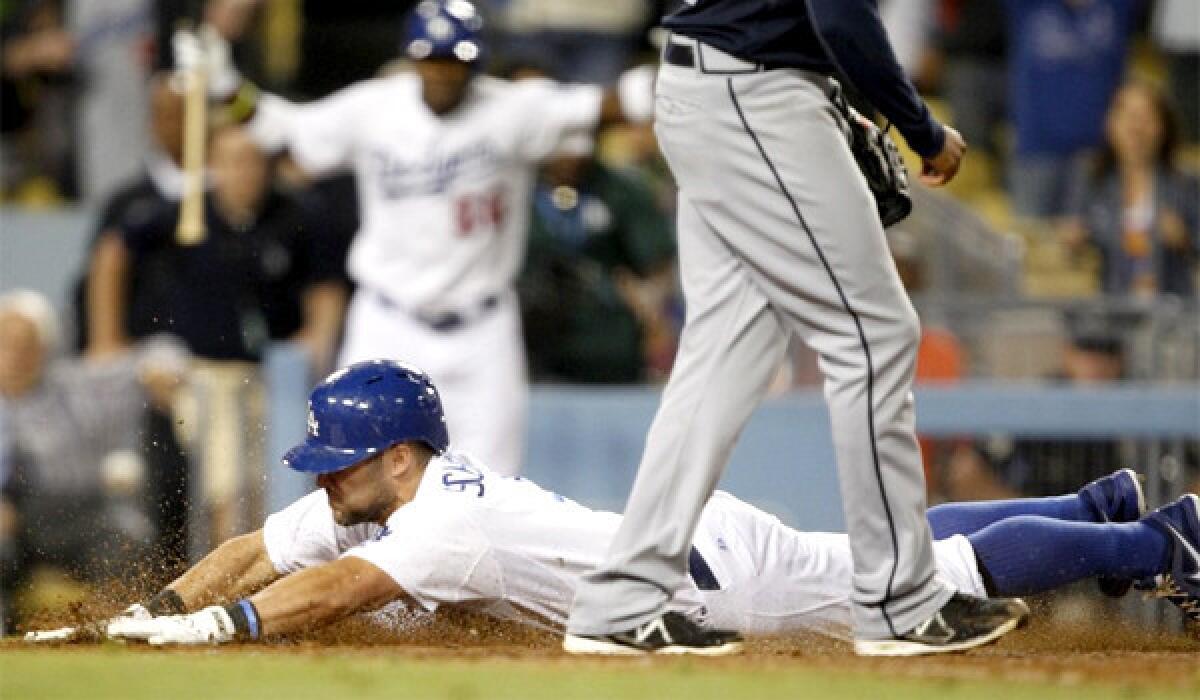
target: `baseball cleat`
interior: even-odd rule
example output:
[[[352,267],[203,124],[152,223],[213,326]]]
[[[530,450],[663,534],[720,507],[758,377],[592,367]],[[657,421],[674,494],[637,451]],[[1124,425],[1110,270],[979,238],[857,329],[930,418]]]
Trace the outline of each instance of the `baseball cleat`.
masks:
[[[1142,521],[1162,532],[1168,537],[1168,571],[1156,579],[1157,586],[1150,594],[1155,597],[1165,598],[1180,608],[1184,615],[1193,623],[1200,623],[1200,496],[1189,494],[1176,501],[1153,511]]]
[[[608,635],[584,635],[566,634],[562,647],[567,653],[580,654],[626,656],[638,656],[646,654],[686,654],[710,656],[719,656],[740,653],[743,648],[742,639],[738,633],[731,631],[705,629],[678,612],[667,612],[661,616],[627,631]]]
[[[987,644],[1025,624],[1030,614],[1028,606],[1019,598],[1003,599],[984,599],[957,592],[935,615],[906,634],[896,638],[879,640],[855,639],[854,651],[861,656],[910,656],[939,653],[960,652]]]
[[[1139,477],[1134,470],[1126,468],[1092,481],[1079,490],[1079,495],[1092,511],[1097,522],[1135,522],[1146,514],[1145,497]],[[1131,579],[1102,576],[1097,579],[1097,584],[1101,592],[1110,597],[1121,598],[1129,591],[1133,584]]]

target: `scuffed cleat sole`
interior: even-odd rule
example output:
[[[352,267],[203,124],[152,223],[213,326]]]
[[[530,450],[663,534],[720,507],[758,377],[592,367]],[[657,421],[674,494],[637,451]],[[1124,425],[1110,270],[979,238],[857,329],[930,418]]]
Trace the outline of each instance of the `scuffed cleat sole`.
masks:
[[[854,649],[856,654],[862,656],[913,656],[943,653],[953,653],[965,651],[992,643],[1022,625],[1022,620],[1015,619],[1004,623],[985,635],[953,644],[935,645],[897,639],[883,640],[855,640]]]
[[[663,655],[679,655],[722,656],[738,654],[744,652],[744,645],[740,640],[714,646],[700,647],[670,645],[652,651],[640,649],[608,640],[568,634],[564,638],[562,649],[570,654],[608,656],[644,656],[652,654]]]

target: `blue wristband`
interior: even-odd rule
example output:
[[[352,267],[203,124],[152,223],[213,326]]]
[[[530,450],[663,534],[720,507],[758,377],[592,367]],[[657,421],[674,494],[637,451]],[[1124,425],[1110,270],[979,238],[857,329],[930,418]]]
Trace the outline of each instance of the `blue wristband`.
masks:
[[[257,640],[260,632],[259,619],[257,612],[252,603],[247,599],[242,599],[237,602],[238,607],[244,612],[247,626],[247,633],[250,639]]]

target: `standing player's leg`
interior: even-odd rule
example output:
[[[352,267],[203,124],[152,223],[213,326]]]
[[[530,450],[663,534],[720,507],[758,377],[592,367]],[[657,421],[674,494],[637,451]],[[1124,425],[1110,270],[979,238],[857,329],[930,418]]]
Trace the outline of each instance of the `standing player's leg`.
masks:
[[[347,308],[344,333],[337,360],[337,367],[341,368],[357,362],[380,358],[402,359],[396,355],[396,333],[393,329],[395,322],[394,314],[399,312],[386,306],[374,292],[365,288],[359,288],[354,294]]]
[[[741,137],[755,149],[743,167],[772,181],[769,199],[748,212],[730,212],[731,216],[751,216],[755,236],[746,240],[748,267],[798,335],[818,353],[830,415],[842,497],[854,563],[854,609],[856,636],[865,640],[886,640],[902,636],[932,618],[954,593],[936,579],[929,526],[925,518],[924,475],[916,438],[911,391],[920,324],[899,280],[873,200],[847,148],[840,127],[828,107],[828,82],[769,72],[760,76],[741,76],[730,81],[729,98],[741,118]],[[777,95],[786,90],[790,98],[782,103]]]
[[[688,316],[671,376],[648,434],[645,450],[621,525],[600,568],[584,577],[577,589],[565,643],[569,651],[586,652],[584,636],[606,635],[634,628],[659,616],[672,591],[683,585],[695,524],[723,469],[737,437],[777,367],[785,347],[785,336],[776,316],[699,214],[683,180],[680,186],[678,223],[680,265]],[[673,139],[661,142],[669,158],[678,151]]]
[[[506,296],[497,308],[464,329],[455,332],[454,347],[446,349],[457,359],[454,367],[445,367],[445,374],[452,379],[454,390],[453,402],[447,401],[448,418],[451,422],[451,438],[455,448],[478,456],[492,469],[501,474],[516,475],[520,473],[524,454],[529,392],[524,349],[515,299]]]
[[[678,229],[680,268],[688,315],[674,367],[654,419],[624,517],[601,567],[580,580],[563,647],[574,652],[611,653],[614,646],[646,647],[641,637],[652,633],[656,618],[666,625],[665,602],[686,580],[687,561],[696,524],[746,420],[760,400],[784,352],[786,336],[777,316],[748,276],[726,240],[749,232],[714,230],[707,219],[711,210],[723,207],[754,208],[760,199],[749,185],[730,192],[730,185],[741,184],[740,164],[751,146],[733,138],[736,116],[729,107],[723,78],[665,64],[658,73],[655,132],[679,187]],[[723,635],[696,639],[695,651],[734,649]]]
[[[1145,513],[1145,499],[1137,473],[1130,469],[1123,469],[1089,483],[1074,494],[1051,497],[946,503],[931,507],[926,513],[935,539],[943,539],[956,534],[969,535],[1002,520],[1022,515],[1035,515],[1059,520],[1097,523],[1138,521]]]

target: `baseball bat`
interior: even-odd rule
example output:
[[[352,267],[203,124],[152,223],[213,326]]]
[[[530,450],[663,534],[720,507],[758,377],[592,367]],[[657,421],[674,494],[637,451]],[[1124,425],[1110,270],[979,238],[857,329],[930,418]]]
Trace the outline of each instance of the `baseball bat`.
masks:
[[[177,223],[176,238],[177,243],[184,246],[198,245],[205,240],[204,205],[205,183],[205,157],[207,121],[207,83],[204,69],[198,66],[185,75],[183,154],[183,166],[184,180],[179,219]]]

